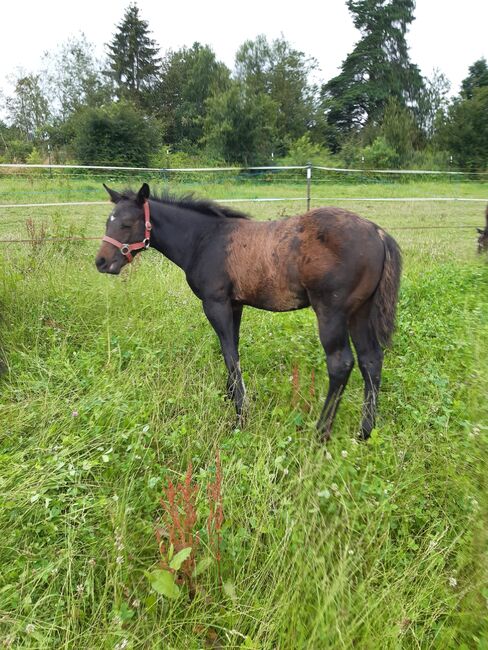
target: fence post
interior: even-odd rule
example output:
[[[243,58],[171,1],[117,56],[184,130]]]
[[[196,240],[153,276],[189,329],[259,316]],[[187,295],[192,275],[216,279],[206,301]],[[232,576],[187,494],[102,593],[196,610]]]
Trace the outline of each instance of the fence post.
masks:
[[[312,169],[312,165],[309,161],[306,166],[307,172],[307,211],[311,210],[310,209],[311,195],[311,189]]]

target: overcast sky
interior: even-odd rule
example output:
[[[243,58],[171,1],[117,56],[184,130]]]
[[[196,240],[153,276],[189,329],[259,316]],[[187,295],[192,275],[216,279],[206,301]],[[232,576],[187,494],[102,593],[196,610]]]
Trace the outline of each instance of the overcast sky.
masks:
[[[159,0],[137,0],[142,17],[149,22],[152,35],[163,51],[189,46],[195,41],[212,46],[219,59],[232,68],[236,50],[244,40],[254,38],[261,32],[271,39],[282,34],[296,48],[317,59],[320,66],[320,79],[326,81],[336,74],[343,60],[360,36],[354,28],[344,0],[308,0],[300,2],[281,0],[183,0],[179,2]],[[8,88],[6,78],[20,68],[30,72],[39,69],[43,53],[81,32],[93,43],[99,56],[104,54],[104,44],[111,40],[116,22],[120,22],[129,0],[14,0],[2,3],[0,18],[0,88]],[[461,81],[467,74],[469,65],[481,57],[488,58],[488,0],[417,0],[416,18],[408,35],[411,58],[426,76],[430,76],[434,68],[439,68],[452,82],[452,92],[457,93]]]

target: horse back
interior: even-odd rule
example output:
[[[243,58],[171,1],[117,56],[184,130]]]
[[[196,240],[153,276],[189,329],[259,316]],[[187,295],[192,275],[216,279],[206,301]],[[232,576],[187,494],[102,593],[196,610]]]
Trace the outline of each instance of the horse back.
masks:
[[[302,215],[277,221],[260,222],[254,221],[235,221],[229,234],[226,250],[226,270],[231,282],[233,301],[275,311],[287,311],[309,306],[310,296],[317,294],[335,296],[344,303],[347,310],[352,311],[373,293],[379,281],[383,265],[384,249],[378,229],[373,223],[347,211],[336,208],[319,208]]]

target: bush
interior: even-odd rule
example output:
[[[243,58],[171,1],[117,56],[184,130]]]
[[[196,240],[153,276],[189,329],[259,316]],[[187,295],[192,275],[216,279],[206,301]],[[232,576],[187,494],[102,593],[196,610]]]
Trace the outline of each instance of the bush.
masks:
[[[367,169],[390,169],[399,167],[399,154],[388,144],[384,138],[380,136],[375,139],[370,146],[361,147],[352,140],[345,143],[341,151],[341,155],[346,166],[351,167],[361,167]]]
[[[456,100],[450,108],[447,122],[441,135],[441,139],[453,154],[456,164],[466,171],[485,171],[488,167],[488,87],[482,87],[474,90],[473,95],[470,99]]]
[[[30,142],[19,140],[11,140],[5,148],[5,152],[3,158],[6,163],[26,163],[28,158],[31,153],[33,149],[33,144]]]
[[[75,157],[81,164],[92,165],[125,165],[145,167],[149,165],[151,153],[158,147],[158,134],[154,125],[129,103],[121,102],[112,105],[107,108],[97,109],[92,108],[83,110],[74,118],[74,128],[75,136],[73,144]]]
[[[316,165],[329,166],[334,166],[336,163],[328,149],[311,141],[310,134],[307,133],[289,144],[288,156],[279,159],[279,164],[286,165],[305,165],[309,162]]]
[[[198,152],[190,153],[182,151],[172,151],[170,146],[164,146],[150,157],[150,167],[169,168],[199,168],[225,166],[225,161],[214,156],[210,156],[202,152]]]
[[[27,157],[26,163],[31,164],[43,164],[44,160],[42,155],[40,151],[35,147],[34,147]]]

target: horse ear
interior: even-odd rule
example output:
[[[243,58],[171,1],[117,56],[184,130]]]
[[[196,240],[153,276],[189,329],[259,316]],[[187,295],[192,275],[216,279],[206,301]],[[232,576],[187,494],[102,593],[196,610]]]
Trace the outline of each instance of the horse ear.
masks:
[[[137,195],[137,202],[141,205],[147,200],[148,200],[150,193],[150,189],[148,184],[144,183],[140,189]]]
[[[121,199],[121,195],[117,192],[116,191],[111,189],[104,183],[103,182],[103,186],[108,193],[112,202],[114,203],[118,203]]]

